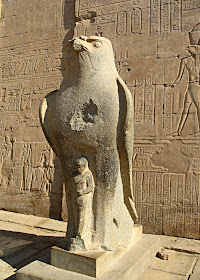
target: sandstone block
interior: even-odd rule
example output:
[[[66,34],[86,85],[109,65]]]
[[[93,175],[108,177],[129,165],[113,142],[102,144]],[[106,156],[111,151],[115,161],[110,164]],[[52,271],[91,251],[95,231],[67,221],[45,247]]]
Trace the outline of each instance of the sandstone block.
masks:
[[[163,280],[187,280],[187,277],[185,276],[171,273],[157,270],[151,269],[150,268],[145,271],[145,272],[141,277],[139,280],[156,280],[154,279]],[[195,278],[194,280],[196,280]]]
[[[163,260],[167,260],[171,259],[174,255],[174,251],[170,250],[165,250],[157,253],[157,257]]]
[[[55,246],[51,248],[51,264],[56,267],[75,272],[87,275],[94,277],[97,277],[104,271],[112,264],[116,261],[119,256],[127,251],[123,248],[119,248],[119,249],[113,252],[109,251],[102,251],[104,250],[99,251],[95,250],[91,251],[86,251],[70,252],[64,249]],[[133,240],[132,246],[142,238],[142,225],[134,225],[133,236],[132,240]],[[135,247],[130,247],[133,248]]]
[[[9,255],[15,252],[19,251],[24,248],[33,244],[33,242],[19,239],[9,238],[11,237],[0,236],[0,257],[4,257]]]
[[[160,239],[155,236],[146,236],[138,242],[117,259],[109,268],[98,277],[99,280],[138,280],[142,274],[151,263],[153,258],[160,249]],[[78,273],[69,271],[62,269],[36,261],[35,261],[16,272],[17,280],[40,280],[41,278],[45,280],[66,280],[64,279],[73,280],[89,280],[95,278]],[[180,280],[184,280],[181,277]]]
[[[187,256],[182,253],[176,252],[175,251],[174,257],[167,262],[168,265],[160,259],[156,258],[153,262],[151,266],[152,269],[163,271],[165,272],[177,274],[185,276],[189,276],[191,273],[196,262],[196,258],[191,256]]]

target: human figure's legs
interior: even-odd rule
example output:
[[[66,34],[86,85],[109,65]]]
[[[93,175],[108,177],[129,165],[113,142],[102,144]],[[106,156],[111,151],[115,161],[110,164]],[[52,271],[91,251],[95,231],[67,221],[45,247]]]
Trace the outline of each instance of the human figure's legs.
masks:
[[[184,105],[184,109],[183,109],[181,117],[179,122],[177,131],[178,135],[182,135],[181,134],[183,128],[188,115],[192,102],[188,102],[187,98],[185,98]],[[186,97],[188,93],[187,91],[186,95]]]
[[[199,101],[196,105],[195,103],[197,109],[197,113],[199,128],[199,133],[200,131],[200,104]]]

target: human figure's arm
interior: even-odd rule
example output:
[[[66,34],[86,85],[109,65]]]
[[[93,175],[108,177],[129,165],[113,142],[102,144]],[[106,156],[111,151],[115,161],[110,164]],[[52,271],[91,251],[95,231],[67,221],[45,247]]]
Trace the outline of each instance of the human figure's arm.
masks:
[[[94,191],[94,182],[93,177],[91,173],[89,173],[86,178],[86,182],[87,186],[86,191],[85,189],[84,194],[87,194]]]
[[[174,87],[181,81],[185,68],[187,60],[187,58],[182,58],[184,59],[181,59],[179,70],[177,78],[174,80],[175,81],[169,84],[164,85],[166,86],[169,86]]]

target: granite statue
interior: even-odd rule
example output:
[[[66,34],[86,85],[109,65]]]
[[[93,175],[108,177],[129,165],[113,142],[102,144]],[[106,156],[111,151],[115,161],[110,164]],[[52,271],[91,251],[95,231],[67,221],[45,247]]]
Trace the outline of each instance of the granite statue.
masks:
[[[133,128],[133,102],[131,93],[119,75],[116,69],[111,42],[106,38],[95,36],[89,37],[81,36],[72,39],[67,43],[65,56],[66,64],[66,70],[63,74],[63,81],[59,90],[49,93],[42,101],[40,107],[40,119],[43,131],[50,145],[55,153],[60,159],[65,180],[66,196],[68,215],[68,224],[66,238],[70,244],[69,248],[74,248],[83,250],[88,249],[102,248],[106,250],[112,250],[120,246],[127,246],[130,242],[132,234],[133,225],[137,218],[132,188]]]

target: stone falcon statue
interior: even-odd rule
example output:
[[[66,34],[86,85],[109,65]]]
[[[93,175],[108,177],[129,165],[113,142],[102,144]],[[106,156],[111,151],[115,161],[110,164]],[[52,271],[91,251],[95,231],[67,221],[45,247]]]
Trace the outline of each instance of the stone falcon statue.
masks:
[[[131,239],[133,224],[137,219],[137,215],[134,203],[132,185],[133,130],[133,106],[132,95],[116,70],[111,42],[106,38],[94,36],[90,37],[81,36],[73,39],[68,42],[65,56],[66,70],[63,74],[63,81],[59,90],[49,93],[42,101],[40,107],[40,119],[43,131],[50,145],[55,153],[60,159],[65,180],[66,195],[68,215],[68,225],[66,238],[70,242],[81,244],[79,248],[98,248],[113,249],[119,246],[126,246]],[[93,214],[87,219],[93,219],[93,231],[90,226],[86,235],[81,236],[77,233],[78,225],[75,189],[73,181],[73,174],[77,170],[76,161],[81,157],[85,157],[89,163],[89,167],[94,177],[95,189],[93,200]]]

